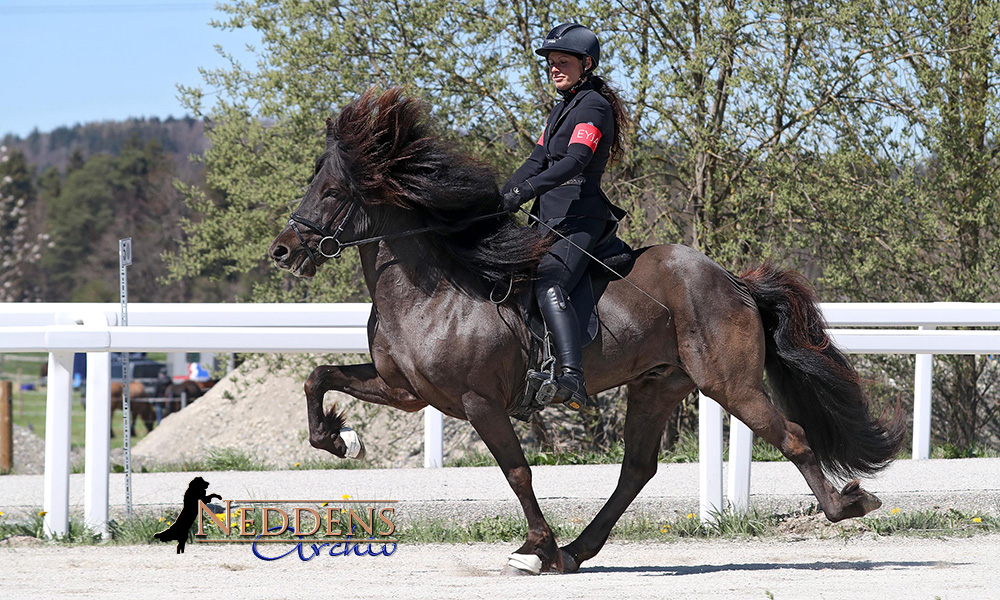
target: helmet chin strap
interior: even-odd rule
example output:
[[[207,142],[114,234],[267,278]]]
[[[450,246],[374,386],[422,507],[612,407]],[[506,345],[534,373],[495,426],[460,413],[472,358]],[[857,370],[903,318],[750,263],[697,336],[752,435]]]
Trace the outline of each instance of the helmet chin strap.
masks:
[[[565,92],[565,94],[572,95],[576,93],[579,89],[582,86],[589,81],[589,77],[593,70],[593,68],[589,69],[584,68],[580,78],[574,85]],[[588,57],[586,57],[581,59],[581,67],[583,67]],[[593,64],[593,60],[591,58],[591,64]]]

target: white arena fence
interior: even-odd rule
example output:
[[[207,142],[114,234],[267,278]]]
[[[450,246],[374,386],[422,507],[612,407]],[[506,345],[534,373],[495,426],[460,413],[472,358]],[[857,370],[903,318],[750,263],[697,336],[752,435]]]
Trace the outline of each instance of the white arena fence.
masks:
[[[49,535],[65,535],[69,523],[70,425],[73,353],[87,352],[88,373],[85,448],[85,524],[107,536],[110,433],[110,352],[280,352],[295,353],[368,352],[366,325],[372,304],[191,304],[135,303],[128,305],[129,327],[118,327],[120,305],[108,303],[20,303],[0,307],[0,352],[49,352],[49,364],[46,411],[45,474],[43,506],[45,527]],[[845,352],[862,354],[917,354],[914,399],[913,459],[925,459],[929,456],[932,359],[934,354],[1000,354],[1000,331],[934,330],[938,327],[1000,327],[1000,304],[956,303],[823,303],[822,308],[834,340]],[[721,406],[702,395],[700,409],[701,519],[710,521],[723,507],[723,416]],[[730,428],[729,504],[737,511],[745,511],[749,503],[752,432],[734,419]],[[442,414],[433,409],[425,410],[425,467],[443,466]]]

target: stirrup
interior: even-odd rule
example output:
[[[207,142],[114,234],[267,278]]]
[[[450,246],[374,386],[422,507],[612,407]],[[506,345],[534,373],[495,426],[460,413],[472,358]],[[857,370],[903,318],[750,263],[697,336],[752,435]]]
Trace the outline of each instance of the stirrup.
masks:
[[[539,403],[546,404],[553,404],[559,402],[573,409],[578,411],[582,410],[586,407],[594,407],[586,394],[585,389],[581,390],[580,387],[572,388],[564,384],[560,383],[559,378],[550,378],[542,383],[539,388],[536,398]],[[571,376],[562,375],[561,378],[570,378]],[[566,396],[562,400],[558,396]]]

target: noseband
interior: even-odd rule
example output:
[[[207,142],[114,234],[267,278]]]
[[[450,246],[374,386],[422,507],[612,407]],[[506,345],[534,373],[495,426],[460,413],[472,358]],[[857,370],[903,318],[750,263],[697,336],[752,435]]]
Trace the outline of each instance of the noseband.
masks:
[[[290,216],[288,225],[296,235],[300,243],[315,265],[319,264],[311,248],[306,243],[296,224],[303,225],[321,237],[315,249],[320,254],[327,258],[336,258],[340,256],[342,249],[346,246],[357,245],[351,242],[344,244],[338,238],[351,218],[356,205],[352,200],[341,200],[336,210],[325,226],[321,225],[294,212]],[[329,228],[346,208],[346,214],[333,233],[329,233]]]

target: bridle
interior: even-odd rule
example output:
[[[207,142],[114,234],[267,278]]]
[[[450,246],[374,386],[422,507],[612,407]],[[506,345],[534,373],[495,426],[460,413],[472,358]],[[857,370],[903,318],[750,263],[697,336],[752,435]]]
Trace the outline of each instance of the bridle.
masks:
[[[349,199],[341,199],[337,208],[325,226],[302,216],[296,212],[292,212],[288,221],[288,225],[296,235],[301,245],[315,265],[319,264],[315,256],[314,251],[327,258],[338,258],[345,248],[391,239],[448,229],[455,229],[455,227],[431,226],[356,240],[343,242],[338,238],[352,217],[356,207],[356,201]],[[321,237],[315,248],[311,248],[305,241],[296,224],[304,226],[309,230]],[[505,211],[478,216],[467,220],[462,224],[470,224],[477,221],[499,217],[509,213]],[[337,228],[331,233],[330,227],[346,209],[346,213]]]
[[[288,224],[315,265],[319,264],[313,252],[304,239],[296,224],[303,225],[313,232],[321,236],[315,250],[327,258],[336,258],[340,256],[344,247],[358,245],[364,241],[342,243],[338,238],[353,215],[356,204],[350,200],[340,200],[337,208],[325,226],[321,225],[294,212],[291,213]],[[330,227],[346,208],[346,214],[333,233],[328,232]],[[327,242],[333,245],[329,252],[324,249]]]

